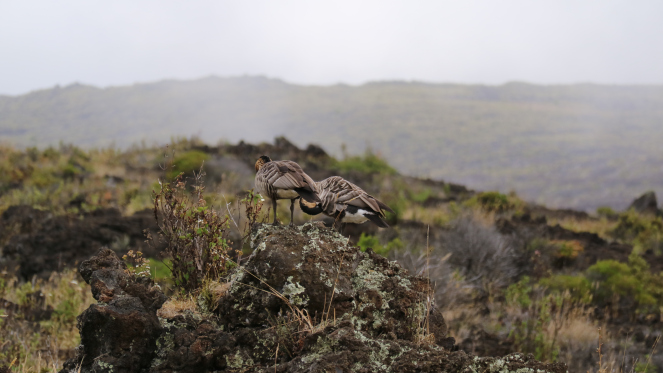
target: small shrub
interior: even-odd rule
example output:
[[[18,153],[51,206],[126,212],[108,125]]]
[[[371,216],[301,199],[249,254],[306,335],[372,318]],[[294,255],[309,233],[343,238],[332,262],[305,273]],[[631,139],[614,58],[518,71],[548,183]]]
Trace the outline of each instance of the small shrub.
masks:
[[[50,186],[59,183],[58,177],[55,174],[52,169],[43,167],[36,167],[30,176],[30,183],[38,188],[42,188]]]
[[[362,250],[360,251],[365,251],[370,247],[375,253],[383,256],[387,256],[392,250],[401,250],[404,246],[403,242],[399,238],[395,238],[389,242],[386,246],[381,245],[377,237],[363,233],[362,233],[356,245]]]
[[[495,212],[500,213],[515,209],[523,203],[516,196],[508,196],[495,191],[489,191],[477,194],[463,203],[467,207],[480,207],[484,210],[490,212]]]
[[[604,206],[605,207],[599,207],[596,212],[599,216],[607,218],[616,218],[618,215],[612,208]]]
[[[501,235],[493,225],[488,226],[477,220],[471,214],[460,218],[451,224],[451,229],[446,235],[443,241],[443,246],[450,254],[449,263],[459,269],[467,282],[471,283],[487,292],[493,287],[500,288],[509,285],[519,273],[518,267],[516,264],[517,256],[511,240],[505,236]]]
[[[213,280],[226,273],[226,263],[229,258],[230,248],[228,238],[229,219],[228,215],[222,216],[208,207],[203,195],[204,187],[202,183],[203,172],[196,175],[194,188],[189,196],[186,191],[186,184],[182,179],[182,173],[171,183],[162,183],[160,191],[154,191],[154,214],[160,229],[161,239],[166,243],[165,255],[171,262],[171,270],[175,285],[186,292],[192,292],[199,288],[205,280]]]
[[[564,298],[555,294],[551,294],[533,301],[521,295],[521,300],[528,300],[527,311],[519,320],[515,320],[513,327],[508,336],[513,338],[515,347],[520,351],[534,354],[536,359],[546,361],[555,361],[559,358],[560,348],[557,339],[557,335],[563,324],[564,318]],[[551,334],[548,329],[554,329]]]
[[[636,246],[647,249],[653,244],[660,243],[663,239],[663,218],[642,215],[632,210],[630,210],[619,215],[618,225],[608,233],[613,237],[627,242],[631,242]]]
[[[590,281],[583,275],[566,275],[558,274],[547,278],[543,278],[537,283],[542,287],[554,292],[559,293],[569,292],[572,300],[581,304],[589,304],[592,299],[592,287]]]
[[[432,193],[430,188],[427,188],[417,193],[413,192],[409,192],[411,200],[417,202],[422,203],[426,201],[431,195],[431,193]]]
[[[388,243],[386,247],[388,253],[389,252],[394,251],[398,251],[404,249],[405,245],[400,238],[396,237],[389,242]]]
[[[655,373],[659,372],[655,365],[651,364],[650,365],[651,359],[650,355],[645,355],[645,357],[641,360],[643,361],[639,361],[635,364],[634,371],[634,372],[639,373]]]
[[[61,153],[57,150],[54,148],[49,146],[49,147],[45,149],[42,153],[42,157],[48,160],[52,161],[56,160],[60,157]]]
[[[530,296],[532,290],[532,286],[530,284],[530,278],[527,276],[523,276],[521,280],[515,283],[508,286],[505,292],[505,297],[508,304],[513,305],[517,305],[523,308],[528,308],[532,303]]]
[[[616,296],[631,299],[635,305],[635,312],[640,314],[655,311],[663,305],[663,292],[661,288],[663,284],[663,274],[652,274],[646,261],[635,252],[630,255],[628,264],[610,260],[601,260],[587,269],[587,278],[599,285],[593,291],[595,299],[602,303],[612,302]]]
[[[197,150],[190,150],[186,152],[175,156],[172,162],[172,169],[168,170],[167,175],[168,179],[175,179],[178,175],[182,173],[188,177],[195,171],[201,169],[203,163],[209,159],[209,155],[207,153]]]
[[[371,174],[377,173],[380,174],[393,175],[398,172],[377,154],[375,154],[370,148],[366,150],[363,156],[347,156],[342,160],[337,162],[335,166],[339,170],[343,172],[349,172],[353,171],[362,173]]]
[[[126,271],[134,275],[144,277],[151,277],[150,261],[142,256],[142,252],[139,251],[135,252],[133,250],[129,250],[127,254],[123,256],[123,259],[127,265]]]
[[[571,261],[577,258],[579,254],[583,252],[584,248],[581,242],[574,240],[570,240],[568,241],[551,241],[551,244],[556,247],[556,252],[555,254],[558,259],[564,261]]]
[[[368,235],[362,233],[357,243],[357,245],[362,251],[366,251],[369,247],[376,253],[384,256],[387,252],[385,248],[381,245],[380,245],[379,241],[376,236]]]

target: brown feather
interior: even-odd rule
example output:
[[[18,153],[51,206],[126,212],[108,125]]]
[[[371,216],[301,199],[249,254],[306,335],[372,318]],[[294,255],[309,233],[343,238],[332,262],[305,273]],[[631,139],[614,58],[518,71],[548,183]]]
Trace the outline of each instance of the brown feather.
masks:
[[[296,192],[301,195],[306,193],[306,198],[318,203],[317,188],[315,182],[307,175],[297,163],[290,161],[271,161],[261,165],[255,177],[255,185],[257,190],[269,198],[274,199],[279,199],[277,195],[278,190],[291,190]]]
[[[333,176],[317,183],[323,211],[329,215],[333,216],[336,212],[344,210],[347,205],[355,206],[363,209],[370,210],[381,216],[385,216],[384,210],[394,212],[389,207],[354,184],[338,176]]]

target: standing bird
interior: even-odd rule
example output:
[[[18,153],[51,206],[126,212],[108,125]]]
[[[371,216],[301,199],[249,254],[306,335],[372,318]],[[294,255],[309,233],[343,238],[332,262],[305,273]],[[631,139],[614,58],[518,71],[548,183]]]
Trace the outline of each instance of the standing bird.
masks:
[[[258,193],[271,199],[274,212],[274,218],[273,225],[277,225],[277,215],[276,208],[278,199],[291,199],[291,204],[290,208],[291,214],[290,226],[294,226],[294,204],[296,199],[300,198],[310,203],[319,203],[320,201],[315,181],[308,176],[297,163],[288,160],[278,161],[273,161],[267,156],[262,155],[255,163],[256,174],[255,181],[255,187]]]
[[[385,228],[389,227],[385,220],[385,211],[395,212],[385,204],[367,193],[362,189],[354,184],[338,176],[333,176],[316,183],[319,191],[320,202],[313,202],[300,200],[300,208],[306,213],[310,215],[315,215],[323,213],[342,223],[349,223],[362,224],[368,220],[380,227]]]

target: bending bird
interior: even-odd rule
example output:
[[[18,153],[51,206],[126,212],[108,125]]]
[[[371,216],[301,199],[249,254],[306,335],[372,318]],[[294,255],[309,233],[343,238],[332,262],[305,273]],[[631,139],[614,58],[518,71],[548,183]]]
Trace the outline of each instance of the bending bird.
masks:
[[[304,200],[300,200],[300,207],[302,211],[310,215],[316,215],[322,213],[329,216],[342,223],[350,223],[361,224],[369,220],[379,227],[385,228],[389,227],[385,220],[385,211],[395,212],[385,204],[367,193],[362,189],[354,184],[338,176],[333,176],[316,183],[319,194],[320,202],[315,202]]]
[[[266,155],[259,157],[255,164],[256,175],[255,178],[255,189],[262,195],[271,199],[274,212],[274,218],[273,225],[278,225],[276,208],[278,199],[291,199],[291,204],[290,208],[291,214],[290,226],[294,226],[294,206],[295,200],[300,198],[310,203],[319,203],[320,199],[315,181],[303,171],[301,167],[295,162],[287,160],[277,161],[273,161]]]

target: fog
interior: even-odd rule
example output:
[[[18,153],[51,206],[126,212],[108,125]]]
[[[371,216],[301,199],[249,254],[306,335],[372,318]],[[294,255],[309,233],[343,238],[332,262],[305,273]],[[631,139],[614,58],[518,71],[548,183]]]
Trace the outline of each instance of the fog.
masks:
[[[663,84],[663,30],[663,1],[596,1],[590,2],[562,1],[348,1],[322,2],[292,1],[198,1],[194,4],[175,1],[129,1],[97,2],[65,0],[59,1],[0,2],[0,94],[15,95],[38,89],[77,82],[99,86],[112,86],[160,80],[166,78],[187,79],[211,75],[227,76],[262,75],[283,79],[291,83],[317,85],[341,83],[356,84],[378,80],[410,80],[445,82],[498,84],[514,80],[548,84],[587,82],[615,84]]]

